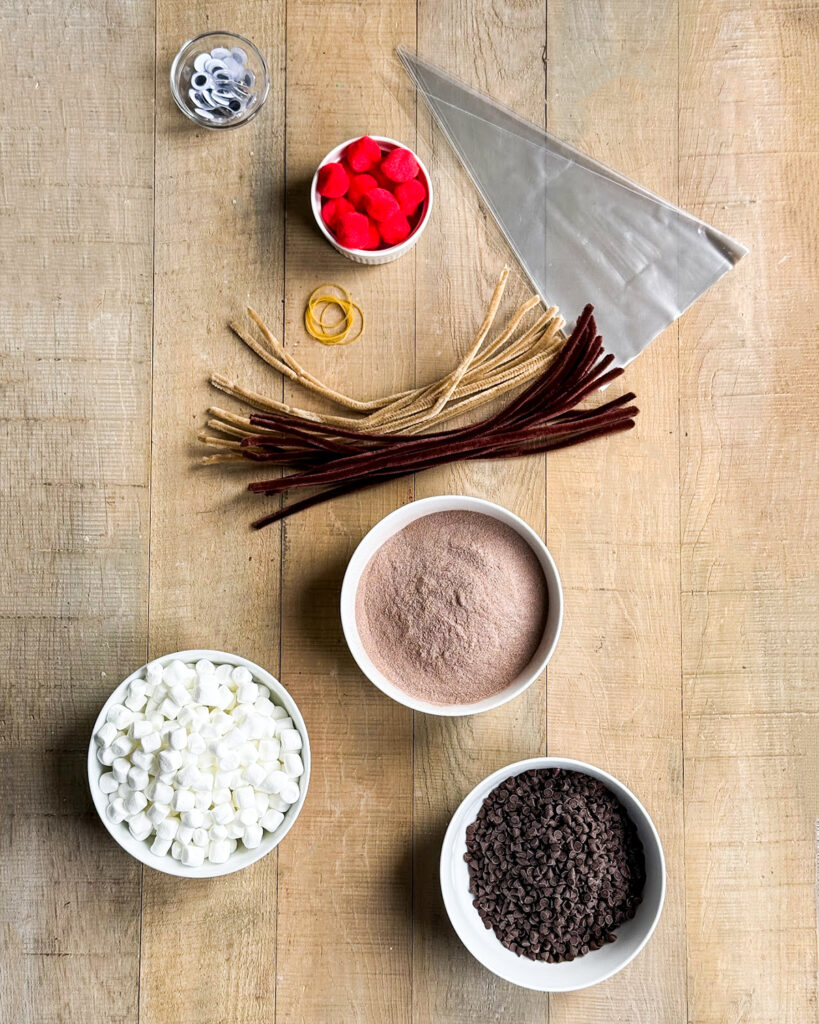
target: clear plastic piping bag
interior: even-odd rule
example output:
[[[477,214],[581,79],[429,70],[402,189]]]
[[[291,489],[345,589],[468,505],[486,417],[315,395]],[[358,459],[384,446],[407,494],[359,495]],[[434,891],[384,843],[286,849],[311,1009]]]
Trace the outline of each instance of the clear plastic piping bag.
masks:
[[[397,52],[439,126],[485,202],[537,293],[548,304],[556,304],[570,325],[588,301],[594,305],[596,321],[607,348],[622,366],[630,361],[748,252],[746,248],[726,235],[574,149],[400,46]]]

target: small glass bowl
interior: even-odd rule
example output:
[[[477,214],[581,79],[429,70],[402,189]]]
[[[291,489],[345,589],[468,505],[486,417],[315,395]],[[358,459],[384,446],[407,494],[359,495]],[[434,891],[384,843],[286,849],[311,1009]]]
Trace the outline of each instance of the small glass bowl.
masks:
[[[237,34],[222,31],[205,33],[190,40],[183,45],[175,57],[170,70],[170,82],[173,98],[183,113],[201,127],[218,130],[234,128],[246,123],[256,116],[264,104],[270,88],[270,80],[266,62],[257,47],[249,40]],[[246,69],[249,85],[242,83],[234,88],[243,90],[248,99],[234,115],[208,114],[197,108],[191,94],[196,91],[192,80],[199,71],[193,63],[200,54],[210,54],[219,46],[229,51],[239,48],[246,56]]]

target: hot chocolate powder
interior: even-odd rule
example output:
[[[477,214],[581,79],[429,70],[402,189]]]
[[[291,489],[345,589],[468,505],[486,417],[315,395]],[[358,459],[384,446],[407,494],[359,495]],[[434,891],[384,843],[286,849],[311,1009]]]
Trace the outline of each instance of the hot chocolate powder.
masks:
[[[356,618],[363,645],[372,661],[387,679],[411,695],[437,704],[472,703],[504,689],[531,661],[542,638],[548,606],[547,584],[539,562],[528,542],[512,528],[490,516],[473,511],[450,511],[423,516],[392,537],[377,551],[363,573],[356,596]]]

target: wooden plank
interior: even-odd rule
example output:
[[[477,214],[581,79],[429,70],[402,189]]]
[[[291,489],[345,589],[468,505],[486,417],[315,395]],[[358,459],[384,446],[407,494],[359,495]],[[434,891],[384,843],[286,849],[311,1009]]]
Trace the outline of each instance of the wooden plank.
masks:
[[[2,503],[0,558],[0,767],[4,795],[0,822],[0,1020],[7,1024],[49,1024],[66,1021],[133,1022],[137,1012],[140,869],[106,835],[89,800],[85,761],[92,723],[113,686],[143,659],[145,653],[148,531],[148,424],[139,414],[149,401],[150,367],[153,143],[153,11],[146,4],[119,8],[92,0],[79,12],[74,4],[4,5],[0,25],[7,50],[3,65],[3,130],[0,136],[0,230],[3,239],[0,280],[0,412]],[[129,66],[129,91],[112,90],[111,68]]]
[[[670,873],[664,916],[650,944],[629,968],[602,986],[571,995],[550,997],[551,1019],[556,1024],[595,1021],[659,1024],[686,1020],[680,672],[678,383],[676,329],[672,327],[631,365],[616,391],[634,390],[641,411],[635,431],[554,455],[548,462],[548,540],[563,575],[566,601],[565,631],[550,672],[549,752],[579,758],[603,767],[625,782],[645,804],[660,831]],[[548,7],[549,55],[549,130],[671,200],[675,199],[677,179],[677,0],[650,3],[608,2],[592,5],[550,0]]]
[[[815,204],[817,109],[815,12],[798,3],[757,4],[750,19],[740,4],[681,2],[680,180],[683,203],[744,241],[752,250],[735,273],[684,318],[681,327],[683,673],[686,716],[685,746],[689,1020],[694,1024],[739,1020],[788,1024],[818,1019],[814,824],[819,814],[819,662],[816,651],[819,564],[816,517],[817,415],[812,377],[804,369],[815,364],[816,314],[802,298],[817,295],[819,219]]]
[[[430,1023],[514,1020],[546,1021],[547,997],[515,987],[496,978],[473,959],[452,930],[443,907],[438,879],[440,844],[451,815],[467,792],[489,773],[516,760],[544,752],[546,736],[546,680],[541,678],[523,695],[501,708],[460,720],[415,714],[414,825],[414,924],[413,995],[414,1021]],[[447,372],[470,345],[504,263],[514,263],[489,216],[425,108],[419,108],[419,152],[435,171],[436,204],[433,219],[417,249],[418,340],[418,383]],[[471,2],[424,2],[419,5],[418,53],[539,123],[543,123],[544,70],[542,56],[546,33],[542,5],[491,5]],[[513,462],[458,465],[423,473],[416,478],[415,497],[452,493],[474,494],[510,508],[542,535],[545,527],[545,464],[542,456]],[[530,290],[516,266],[499,322]]]
[[[243,654],[279,675],[279,535],[275,529],[260,536],[249,530],[253,502],[240,492],[245,479],[228,467],[194,468],[195,436],[209,404],[230,405],[230,400],[207,387],[207,375],[213,368],[260,389],[270,386],[270,374],[227,330],[226,323],[251,303],[275,325],[280,316],[283,282],[283,118],[284,10],[281,4],[254,5],[169,3],[160,5],[157,35],[157,173],[150,620],[151,656],[187,648],[209,647]],[[275,982],[277,856],[272,854],[239,874],[210,881],[185,881],[146,870],[144,884],[140,1018],[144,1022],[267,1024],[275,1017]],[[267,104],[252,123],[227,133],[198,129],[177,110],[169,91],[166,72],[179,45],[209,27],[228,27],[254,41],[271,67],[272,85]]]
[[[277,1021],[406,1022],[410,1020],[411,752],[411,715],[382,695],[358,672],[345,648],[338,617],[339,586],[348,559],[365,530],[411,495],[411,484],[398,483],[311,510],[286,521],[283,533],[282,601],[282,676],[305,714],[314,760],[309,793],[299,823],[280,850]],[[330,147],[368,132],[413,141],[414,105],[409,84],[393,55],[395,45],[415,38],[415,4],[409,0],[388,0],[378,5],[321,5],[290,0],[287,15],[287,189],[286,342],[306,366],[332,385],[364,398],[410,386],[414,373],[414,280],[412,255],[382,268],[361,268],[333,251],[312,226],[308,187],[317,164]],[[326,349],[305,335],[302,320],[305,301],[315,286],[332,280],[346,286],[366,310],[366,336],[348,347]],[[308,397],[289,385],[286,398],[305,404]]]

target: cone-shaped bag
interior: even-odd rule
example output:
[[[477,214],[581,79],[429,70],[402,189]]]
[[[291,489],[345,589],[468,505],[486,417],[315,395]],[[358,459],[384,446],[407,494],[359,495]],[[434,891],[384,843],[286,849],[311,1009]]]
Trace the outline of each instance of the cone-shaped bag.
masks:
[[[655,337],[747,253],[745,246],[563,143],[507,109],[400,47],[398,54],[541,298],[558,307],[570,325],[589,301],[607,347],[621,365],[629,362]]]

